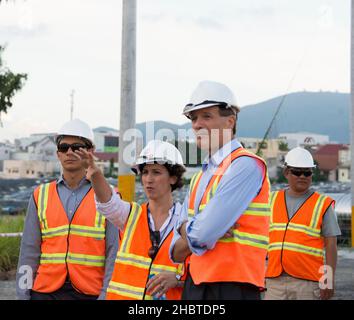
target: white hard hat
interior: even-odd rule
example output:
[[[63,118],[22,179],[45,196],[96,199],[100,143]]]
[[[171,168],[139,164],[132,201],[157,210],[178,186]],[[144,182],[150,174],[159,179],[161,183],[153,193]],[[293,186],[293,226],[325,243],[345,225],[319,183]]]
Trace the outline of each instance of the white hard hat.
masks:
[[[178,149],[170,143],[159,140],[151,140],[141,152],[139,156],[136,161],[136,165],[133,167],[134,171],[136,170],[138,165],[145,164],[154,163],[165,164],[165,163],[173,165],[180,165],[184,167],[182,156]]]
[[[88,140],[93,144],[94,142],[94,137],[92,129],[90,128],[88,124],[78,119],[74,119],[66,123],[62,126],[58,132],[57,138],[64,135],[67,136],[73,136],[80,137],[84,138]]]
[[[190,112],[200,109],[215,106],[219,106],[227,108],[232,108],[236,113],[240,111],[240,109],[237,104],[236,99],[232,91],[224,84],[212,81],[201,81],[198,85],[192,94],[190,101],[185,107],[183,111],[183,114],[188,117]]]
[[[315,168],[316,166],[314,162],[313,158],[310,152],[305,149],[300,147],[296,147],[288,152],[285,158],[285,162],[284,165],[286,166],[300,168]]]

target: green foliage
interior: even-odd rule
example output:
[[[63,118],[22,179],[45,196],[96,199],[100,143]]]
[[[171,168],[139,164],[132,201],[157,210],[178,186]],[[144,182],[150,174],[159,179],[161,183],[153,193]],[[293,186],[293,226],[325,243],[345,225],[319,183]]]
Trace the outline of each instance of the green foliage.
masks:
[[[286,183],[287,181],[287,180],[284,175],[283,173],[283,169],[282,167],[278,167],[277,170],[277,177],[274,182],[279,183]]]
[[[21,90],[27,78],[27,74],[16,74],[11,71],[6,67],[5,67],[2,59],[2,55],[5,49],[5,46],[0,46],[0,116],[2,111],[7,114],[8,108],[12,107],[12,99],[17,91]]]
[[[315,160],[316,168],[313,169],[313,176],[312,178],[313,182],[324,182],[328,181],[328,175],[323,173],[320,169],[319,170],[318,164]]]
[[[282,151],[289,151],[289,148],[287,143],[283,141],[279,141],[278,146],[279,146],[279,150]]]
[[[188,141],[180,141],[174,140],[176,141],[171,141],[181,153],[184,160],[186,166],[191,167],[196,167],[201,165],[203,161],[206,156],[206,152],[198,148],[196,143],[191,143]]]
[[[0,237],[0,271],[5,272],[16,269],[18,261],[21,239],[21,237]],[[0,233],[10,233],[21,232],[23,231],[25,215],[19,215],[17,216],[0,216]]]

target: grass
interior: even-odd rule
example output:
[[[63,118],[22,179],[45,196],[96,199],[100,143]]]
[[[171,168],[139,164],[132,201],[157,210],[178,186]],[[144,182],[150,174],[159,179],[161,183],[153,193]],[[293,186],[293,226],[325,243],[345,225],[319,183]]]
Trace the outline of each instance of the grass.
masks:
[[[7,272],[16,269],[18,261],[21,239],[21,237],[0,237],[0,272]],[[19,215],[17,216],[0,216],[0,233],[14,233],[23,231],[25,215]]]

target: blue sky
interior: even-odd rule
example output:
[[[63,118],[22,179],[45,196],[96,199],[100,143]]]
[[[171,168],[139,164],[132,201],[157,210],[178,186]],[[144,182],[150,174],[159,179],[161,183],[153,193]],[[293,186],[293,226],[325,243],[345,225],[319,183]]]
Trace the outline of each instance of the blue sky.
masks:
[[[297,0],[143,0],[138,0],[137,67],[137,122],[156,119],[179,123],[187,122],[181,112],[192,91],[199,81],[207,79],[224,82],[232,88],[241,106],[263,101],[286,93],[291,78],[296,75],[289,91],[316,91],[323,90],[349,92],[350,0]],[[70,90],[75,89],[75,116],[87,121],[93,128],[102,125],[119,128],[121,31],[121,0],[64,0],[60,1],[26,0],[0,4],[0,44],[7,43],[5,58],[8,66],[15,71],[28,73],[29,78],[23,90],[16,96],[14,106],[7,115],[3,116],[4,128],[0,128],[0,141],[20,137],[39,132],[54,132],[70,117]]]

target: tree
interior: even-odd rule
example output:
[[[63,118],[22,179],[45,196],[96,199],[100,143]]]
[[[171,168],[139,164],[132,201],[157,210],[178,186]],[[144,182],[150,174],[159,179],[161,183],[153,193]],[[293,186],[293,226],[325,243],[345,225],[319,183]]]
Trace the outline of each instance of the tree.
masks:
[[[8,108],[12,107],[12,99],[17,91],[21,90],[27,78],[27,74],[15,74],[5,66],[2,59],[2,55],[5,49],[5,46],[0,46],[0,126],[2,126],[1,117],[1,112],[7,113]]]
[[[283,141],[279,141],[278,146],[279,146],[279,150],[282,151],[289,151],[288,143],[287,143]]]

